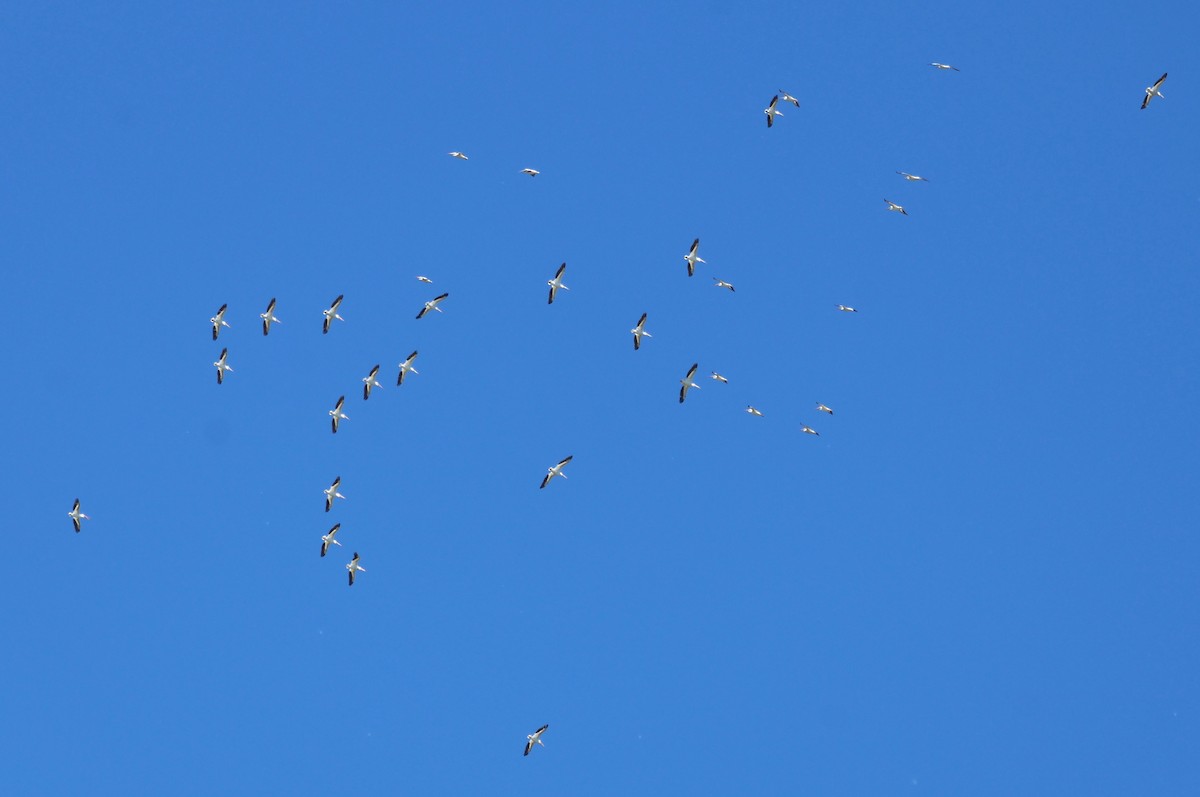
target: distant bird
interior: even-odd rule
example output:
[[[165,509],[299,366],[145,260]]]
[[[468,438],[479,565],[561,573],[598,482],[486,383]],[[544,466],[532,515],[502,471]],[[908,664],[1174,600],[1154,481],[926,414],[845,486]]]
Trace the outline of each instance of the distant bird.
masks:
[[[75,532],[78,533],[81,531],[81,520],[90,519],[88,516],[80,511],[80,501],[77,497],[74,502],[72,510],[68,514],[71,518],[73,523]]]
[[[746,411],[748,413],[759,417],[763,417],[763,413],[751,405],[748,405]]]
[[[689,277],[694,275],[695,264],[707,262],[698,256],[698,252],[699,238],[696,238],[691,246],[689,251],[684,258],[687,264]]]
[[[767,117],[767,124],[768,128],[773,126],[774,117],[784,115],[775,108],[779,100],[779,96],[775,95],[772,99],[769,105],[764,111]]]
[[[715,286],[721,288],[727,288],[732,292],[736,291],[735,290],[734,286],[730,283],[714,277]]]
[[[224,320],[227,308],[227,304],[223,304],[216,313],[210,320],[212,327],[212,336],[215,342],[218,338],[221,327],[230,328],[229,323]]]
[[[341,546],[341,543],[334,538],[339,530],[341,524],[337,522],[326,534],[321,537],[322,541],[320,556],[324,558],[330,545],[336,545]]]
[[[685,377],[680,380],[681,386],[679,397],[679,402],[682,404],[685,400],[689,388],[701,389],[694,383],[693,379],[699,363],[694,363],[690,368]]]
[[[957,68],[951,65],[934,62],[929,65],[937,68],[941,70],[945,70],[962,71]]]
[[[800,105],[799,100],[781,89],[779,91],[779,99],[785,102],[791,102],[797,109]]]
[[[422,318],[431,310],[442,311],[438,305],[448,297],[449,293],[444,293],[431,300],[424,303],[423,309],[418,314],[416,317],[418,320]]]
[[[221,353],[220,358],[212,364],[217,368],[217,380],[219,385],[223,383],[223,377],[225,372],[228,371],[232,372],[234,369],[227,364],[227,359],[228,349],[224,348]]]
[[[462,152],[458,151],[453,151],[448,153],[449,156],[460,159],[464,160],[468,160],[468,156]]]
[[[821,403],[816,403],[816,410],[819,411],[825,412],[832,416],[834,412],[831,408]]]
[[[432,284],[432,280],[426,276],[418,275],[416,278],[417,280],[427,284]]]
[[[272,297],[264,313],[260,314],[262,321],[263,336],[268,336],[271,323],[281,323],[279,319],[275,317],[274,312],[276,305],[276,299]]]
[[[650,333],[646,332],[644,328],[647,316],[647,313],[643,313],[634,328],[630,330],[634,337],[634,345],[635,351],[640,349],[640,341],[641,337],[653,337]]]
[[[1164,73],[1153,85],[1145,88],[1145,96],[1141,105],[1142,110],[1146,108],[1154,96],[1165,98],[1159,89],[1167,77],[1167,73]]]
[[[902,206],[885,199],[884,200],[889,206],[888,210],[898,212],[904,215],[908,215],[906,211]]]
[[[896,171],[896,173],[904,177],[908,181],[924,181],[928,182],[927,178],[920,176],[901,171]]]
[[[348,416],[342,412],[345,396],[343,395],[338,400],[333,409],[327,413],[331,416],[332,424],[332,433],[336,434],[338,430],[340,420],[348,420]]]
[[[524,755],[527,757],[535,744],[540,745],[544,747],[544,743],[541,741],[541,737],[548,728],[548,723],[539,728],[532,734],[527,735],[527,742],[524,751]]]
[[[364,568],[359,565],[360,557],[358,552],[354,552],[353,558],[346,566],[349,578],[348,577],[349,586],[353,586],[357,572],[366,572]]]
[[[325,511],[328,513],[331,509],[335,498],[340,498],[345,500],[345,496],[338,491],[342,479],[338,475],[328,489],[324,490],[325,498]]]
[[[562,469],[573,459],[573,455],[567,457],[548,469],[547,473],[542,481],[539,489],[544,489],[554,476],[559,476],[566,480],[566,475]]]
[[[555,277],[547,282],[550,288],[548,300],[548,304],[552,304],[559,289],[570,290],[562,281],[566,266],[565,262],[560,265],[557,271]]]
[[[343,295],[339,295],[332,303],[328,309],[323,311],[324,318],[323,327],[323,334],[327,334],[330,328],[331,321],[335,319],[345,321],[337,312],[343,300]]]
[[[819,436],[819,432],[818,432],[811,428],[806,425],[802,425],[802,432],[812,435]]]
[[[375,379],[380,369],[380,364],[376,364],[367,376],[361,380],[364,382],[363,395],[363,399],[368,400],[372,387],[378,387],[382,388],[382,385]]]
[[[528,175],[532,177],[539,175],[540,171],[530,168],[525,168],[521,170],[521,173]]]
[[[716,381],[727,384],[729,380],[727,378],[715,371],[711,371],[711,378]]]
[[[415,349],[405,361],[399,364],[399,372],[397,382],[397,386],[401,386],[407,373],[420,374],[412,365],[419,354]]]
[[[853,307],[847,306],[839,304],[836,308],[840,311],[847,312],[859,312]]]

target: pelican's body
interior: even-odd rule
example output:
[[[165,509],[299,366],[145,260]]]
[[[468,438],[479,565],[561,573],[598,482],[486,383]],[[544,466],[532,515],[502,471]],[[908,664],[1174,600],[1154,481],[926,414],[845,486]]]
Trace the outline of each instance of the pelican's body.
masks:
[[[464,160],[468,160],[468,156],[462,152],[458,151],[453,151],[448,153],[448,155],[455,158]]]
[[[339,498],[345,500],[345,496],[338,491],[342,479],[338,475],[328,489],[324,489],[325,499],[325,512],[328,513],[331,509],[335,498]]]
[[[85,519],[91,519],[87,515],[81,512],[80,507],[80,501],[77,497],[74,502],[72,510],[68,514],[72,520],[75,532],[78,533],[81,531],[81,521]]]
[[[222,327],[230,327],[229,323],[224,319],[227,309],[227,304],[223,304],[212,318],[209,319],[212,326],[212,337],[215,342],[218,338]]]
[[[560,265],[555,276],[552,280],[547,281],[549,288],[548,304],[552,304],[559,289],[570,290],[562,281],[566,266],[565,262]]]
[[[272,298],[269,303],[265,312],[261,314],[263,335],[267,336],[272,323],[280,323],[280,320],[273,314],[276,306],[276,299]]]
[[[339,295],[333,302],[329,308],[323,311],[324,318],[323,325],[323,334],[327,334],[330,328],[331,323],[333,319],[341,320],[345,320],[338,314],[338,310],[343,300],[343,295]]]
[[[901,171],[896,171],[896,173],[904,177],[908,181],[923,181],[928,182],[927,178],[920,176]]]
[[[1153,98],[1157,96],[1165,99],[1164,95],[1161,93],[1160,88],[1167,77],[1167,73],[1165,73],[1153,84],[1145,89],[1145,95],[1140,108],[1145,109]]]
[[[324,558],[330,545],[336,545],[341,546],[341,543],[334,538],[339,530],[341,524],[337,522],[326,534],[322,536],[322,542],[320,556]]]
[[[448,293],[444,293],[429,301],[425,302],[423,307],[416,317],[418,320],[422,318],[431,310],[442,311],[438,305],[448,297]]]
[[[333,409],[328,412],[331,418],[332,433],[336,434],[341,420],[347,420],[348,416],[342,411],[345,397],[343,394],[338,400]]]
[[[853,307],[839,304],[836,308],[840,311],[847,312],[859,312]]]
[[[716,287],[721,288],[725,288],[733,292],[736,290],[732,284],[720,279],[714,277],[714,282]]]
[[[401,386],[407,373],[420,374],[413,365],[418,355],[418,351],[414,350],[406,359],[406,360],[398,365],[399,371],[397,382],[397,386]]]
[[[348,580],[349,586],[353,586],[357,572],[366,572],[364,568],[359,564],[360,558],[358,552],[354,552],[353,558],[346,566],[348,573]]]
[[[768,106],[764,111],[767,117],[767,124],[768,128],[772,127],[775,116],[782,116],[782,113],[776,107],[780,97],[777,95],[773,97]]]
[[[816,431],[810,427],[806,425],[802,425],[802,432],[813,435],[819,436],[819,432]]]
[[[797,109],[800,105],[799,100],[791,95],[785,92],[781,88],[778,95],[780,100],[792,103]]]
[[[908,215],[906,211],[903,206],[899,205],[888,200],[884,199],[884,201],[889,205],[888,210],[898,212],[904,215]]]
[[[962,71],[957,68],[951,65],[934,62],[928,65],[930,65],[941,70],[945,70]]]
[[[234,370],[227,362],[228,349],[224,347],[218,360],[213,363],[217,370],[217,380],[219,385],[223,383],[224,372],[228,371],[232,372]]]
[[[427,284],[432,284],[432,280],[426,276],[418,275],[416,278],[417,280]]]
[[[684,378],[680,380],[681,386],[679,397],[679,404],[685,401],[688,390],[692,388],[697,389],[701,389],[694,383],[694,377],[699,363],[694,363],[690,368]]]
[[[544,743],[541,741],[541,737],[548,728],[548,723],[539,728],[532,734],[527,735],[527,742],[524,751],[524,755],[527,757],[535,744],[540,745],[544,747]]]
[[[693,243],[689,251],[684,258],[687,265],[689,277],[694,275],[695,263],[702,263],[707,262],[698,256],[698,252],[699,238],[696,238]]]
[[[644,328],[647,316],[647,313],[643,313],[635,327],[629,331],[633,336],[635,352],[640,348],[640,339],[643,337],[653,337],[650,333],[646,332]]]
[[[368,400],[372,387],[378,387],[382,388],[382,385],[378,382],[376,378],[380,368],[380,364],[376,364],[371,370],[367,377],[361,379],[364,383],[363,394],[363,399]]]
[[[763,417],[763,413],[751,405],[748,405],[746,411],[748,413],[759,417]]]
[[[715,371],[711,371],[711,378],[715,381],[727,384],[729,380],[727,378]]]
[[[547,472],[542,481],[539,489],[544,489],[554,476],[559,476],[566,480],[566,475],[563,471],[564,467],[574,458],[572,454],[553,466],[548,468]]]
[[[532,177],[540,174],[540,171],[530,168],[525,168],[521,170],[521,173],[528,175]]]
[[[831,408],[821,403],[816,403],[816,410],[819,411],[824,412],[832,416],[834,412]]]

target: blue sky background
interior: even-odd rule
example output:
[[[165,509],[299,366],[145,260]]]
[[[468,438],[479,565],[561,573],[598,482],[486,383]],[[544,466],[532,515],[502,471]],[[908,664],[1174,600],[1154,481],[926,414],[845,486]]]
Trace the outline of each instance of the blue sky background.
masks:
[[[349,787],[359,794],[519,795],[710,794],[1200,794],[1197,543],[1199,358],[1197,12],[1194,4],[1066,3],[687,4],[457,4],[434,10],[378,4],[10,4],[0,15],[0,251],[6,280],[9,525],[2,588],[8,654],[1,658],[0,789],[11,794],[308,794]],[[678,381],[693,361],[728,376],[677,403]],[[780,87],[802,99],[768,131],[761,110]],[[322,337],[320,311],[342,292],[344,322]],[[547,307],[545,282],[564,260],[569,291]],[[363,404],[360,379],[377,362],[386,388]],[[275,295],[281,324],[264,340],[256,316]],[[420,375],[395,388],[396,364],[416,348]],[[571,453],[568,479],[537,490],[546,468]],[[706,264],[689,280],[681,257],[697,235]],[[1140,111],[1142,89],[1166,70],[1165,98]],[[321,491],[339,474],[346,499],[326,516]],[[65,514],[76,495],[93,519],[76,536]],[[206,320],[225,302],[231,326],[214,345]],[[227,344],[235,372],[218,388],[211,363]],[[345,547],[319,559],[320,536],[336,521]],[[653,337],[635,354],[628,331],[643,311]],[[333,437],[326,412],[345,393],[349,419]],[[357,549],[367,570],[350,590],[342,566]],[[524,736],[546,722],[545,747],[522,759]],[[414,321],[422,302],[445,290],[444,313]]]

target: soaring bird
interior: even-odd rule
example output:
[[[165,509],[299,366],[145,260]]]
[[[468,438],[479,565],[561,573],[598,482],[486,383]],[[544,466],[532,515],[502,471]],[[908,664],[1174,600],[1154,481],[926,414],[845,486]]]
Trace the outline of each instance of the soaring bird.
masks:
[[[681,386],[679,397],[679,402],[682,404],[685,400],[689,388],[701,389],[694,383],[693,379],[699,363],[694,363],[690,368],[684,378],[680,380]]]
[[[840,311],[847,312],[859,312],[853,307],[839,304],[836,308]]]
[[[468,156],[462,152],[458,151],[453,151],[448,153],[448,155],[455,158],[464,160],[468,160]]]
[[[904,177],[908,181],[924,181],[928,182],[927,178],[920,176],[901,171],[896,171],[896,173]]]
[[[540,745],[544,747],[544,743],[541,741],[541,737],[548,728],[548,723],[539,728],[532,734],[527,735],[527,742],[524,751],[524,755],[527,757],[535,744]]]
[[[343,295],[339,295],[332,303],[330,307],[323,311],[324,318],[323,327],[323,334],[327,334],[330,328],[331,321],[335,319],[345,321],[337,312],[343,300]]]
[[[349,586],[353,586],[357,572],[366,572],[364,568],[359,565],[360,557],[358,552],[354,552],[353,558],[346,566],[348,573],[348,578]]]
[[[276,299],[272,297],[264,313],[260,314],[262,321],[263,336],[268,336],[271,323],[280,323],[280,320],[273,314],[276,306]]]
[[[338,491],[342,479],[338,475],[328,489],[324,489],[325,499],[325,512],[329,512],[333,504],[335,498],[340,498],[345,500],[345,496]]]
[[[763,417],[763,413],[751,405],[748,405],[746,411],[748,413],[759,417]]]
[[[432,284],[432,280],[426,276],[422,275],[418,275],[416,278],[417,280],[427,284]]]
[[[540,171],[530,168],[525,168],[521,170],[521,173],[528,175],[532,177],[539,175]]]
[[[810,427],[802,424],[802,432],[813,435],[819,436],[819,432],[816,431]]]
[[[228,350],[226,346],[222,351],[218,360],[212,364],[217,368],[217,380],[219,385],[223,383],[223,378],[226,371],[232,372],[234,370],[227,362]]]
[[[898,212],[904,215],[908,215],[906,211],[902,206],[885,199],[883,200],[889,205],[888,210]]]
[[[407,373],[420,374],[413,365],[418,353],[415,349],[406,359],[406,360],[398,365],[400,370],[398,375],[397,386],[401,386]]]
[[[74,502],[72,510],[68,514],[71,518],[73,523],[75,532],[78,533],[81,531],[81,520],[90,519],[88,516],[80,511],[80,501],[77,497]]]
[[[212,335],[214,342],[218,339],[221,327],[230,328],[229,323],[224,319],[227,309],[227,304],[223,304],[212,318],[209,319],[212,326]]]
[[[636,326],[630,330],[634,337],[634,347],[636,352],[640,347],[640,341],[641,337],[653,337],[650,333],[646,332],[644,328],[647,316],[647,313],[643,313],[640,318]]]
[[[962,71],[957,68],[951,65],[934,62],[929,64],[929,65],[941,70],[945,70]]]
[[[334,538],[339,530],[341,524],[337,523],[324,535],[321,537],[322,541],[320,556],[324,558],[330,545],[336,545],[341,546],[341,543]]]
[[[831,408],[821,403],[816,403],[816,410],[828,413],[832,416],[834,412]]]
[[[431,300],[424,303],[422,310],[417,314],[416,319],[421,319],[431,310],[442,311],[438,305],[448,297],[449,293],[444,293]]]
[[[1164,97],[1160,90],[1161,86],[1167,77],[1167,73],[1165,73],[1153,84],[1145,89],[1145,95],[1140,108],[1145,109],[1153,97]]]
[[[548,303],[552,304],[555,298],[558,289],[571,290],[562,281],[566,266],[565,262],[560,265],[557,271],[555,277],[547,282],[550,288],[549,292]]]
[[[769,105],[764,111],[767,117],[767,124],[768,128],[773,126],[774,117],[783,115],[782,112],[777,110],[776,106],[779,100],[779,96],[775,95],[772,99]]]
[[[380,369],[380,364],[376,364],[371,370],[368,376],[362,379],[364,383],[363,394],[363,399],[368,400],[372,387],[378,387],[382,388],[382,385],[375,379]]]
[[[800,105],[799,100],[781,89],[780,88],[778,97],[785,102],[791,102],[797,109]]]
[[[684,258],[687,265],[689,277],[694,275],[695,263],[702,263],[707,262],[698,256],[698,252],[699,238],[696,238],[691,246],[689,251]]]
[[[711,378],[715,381],[727,384],[729,380],[727,378],[715,371],[711,371]]]
[[[714,277],[714,282],[716,287],[729,289],[732,293],[736,290],[732,284],[720,279]]]
[[[336,434],[338,430],[340,420],[346,420],[349,418],[342,411],[345,396],[343,395],[338,400],[333,409],[327,413],[331,416],[332,424],[332,433]]]
[[[554,476],[559,476],[566,480],[566,475],[563,471],[564,467],[573,459],[573,455],[567,457],[548,469],[547,473],[542,481],[539,489],[544,489]]]

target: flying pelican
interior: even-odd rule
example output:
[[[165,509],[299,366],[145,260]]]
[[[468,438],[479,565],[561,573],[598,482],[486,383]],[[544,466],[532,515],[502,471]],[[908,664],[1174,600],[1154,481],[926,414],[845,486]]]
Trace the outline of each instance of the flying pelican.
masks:
[[[555,277],[546,283],[550,286],[548,303],[552,304],[555,298],[558,289],[571,290],[563,284],[562,279],[567,264],[563,262],[557,271]]]
[[[416,278],[417,280],[427,284],[432,284],[432,280],[426,276],[418,275]]]
[[[468,160],[468,156],[462,152],[458,151],[453,151],[448,153],[448,155],[455,158],[464,160]]]
[[[227,359],[228,349],[224,348],[221,353],[220,358],[212,364],[217,368],[217,380],[219,385],[223,383],[224,372],[235,370],[227,364]]]
[[[558,476],[567,479],[566,475],[562,470],[573,458],[572,454],[555,465],[549,468],[546,475],[542,481],[539,489],[545,488],[552,478]]]
[[[378,364],[373,367],[368,376],[362,379],[364,383],[363,394],[363,399],[368,400],[372,387],[378,387],[382,388],[382,385],[375,379],[381,366]]]
[[[906,211],[902,206],[885,199],[884,200],[889,206],[888,210],[895,211],[907,216],[908,215]]]
[[[338,430],[340,420],[349,419],[342,411],[345,396],[343,395],[338,400],[333,410],[328,412],[332,420],[332,433],[336,434]]]
[[[429,301],[425,302],[423,308],[416,317],[418,320],[422,318],[431,310],[443,311],[437,306],[448,297],[449,293],[444,293]]]
[[[415,349],[405,361],[399,364],[400,369],[397,381],[397,386],[401,386],[408,371],[414,374],[420,374],[413,365],[418,353]]]
[[[711,371],[711,378],[716,381],[727,384],[728,383],[728,379],[722,375],[715,371]]]
[[[1145,109],[1153,97],[1157,96],[1165,98],[1161,92],[1160,87],[1167,77],[1167,73],[1164,73],[1153,85],[1145,88],[1145,96],[1141,105],[1141,109]]]
[[[345,566],[349,572],[349,586],[353,586],[357,572],[366,572],[364,568],[359,565],[360,557],[358,552],[354,552],[353,559]]]
[[[325,557],[328,549],[331,544],[341,546],[341,543],[334,538],[339,530],[341,524],[337,522],[326,534],[322,536],[322,543],[320,556]]]
[[[698,256],[698,252],[699,238],[696,238],[691,246],[689,251],[684,258],[687,264],[689,277],[694,275],[695,263],[702,263],[707,262]]]
[[[748,413],[759,417],[763,417],[763,413],[751,405],[748,405],[746,411]]]
[[[276,304],[276,299],[272,297],[264,313],[260,314],[262,321],[263,336],[268,335],[271,323],[280,323],[280,320],[274,316],[274,311]]]
[[[840,311],[847,312],[859,312],[853,307],[847,306],[839,304],[836,308]]]
[[[701,389],[694,383],[693,379],[699,363],[694,363],[690,368],[685,377],[680,381],[681,387],[678,401],[682,404],[685,400],[689,388]]]
[[[539,175],[540,171],[530,168],[525,168],[521,170],[521,173],[528,175],[532,177]]]
[[[816,403],[816,410],[828,413],[832,416],[834,412],[831,408],[821,403]]]
[[[715,286],[721,288],[726,288],[733,292],[736,290],[732,284],[714,277]]]
[[[331,509],[335,498],[340,498],[345,500],[345,496],[338,491],[342,479],[338,475],[328,489],[324,490],[325,498],[325,511],[328,513]]]
[[[934,62],[928,65],[933,66],[941,70],[945,70],[962,71],[957,68],[951,65]]]
[[[635,327],[629,331],[634,335],[634,347],[636,352],[640,347],[640,341],[641,337],[652,337],[652,335],[645,331],[644,327],[647,316],[647,313],[643,313]]]
[[[772,127],[774,118],[776,116],[783,116],[782,112],[778,111],[776,108],[779,98],[778,94],[772,98],[772,99],[768,107],[764,111],[767,117],[767,124],[768,128]]]
[[[819,432],[818,432],[811,428],[806,425],[802,425],[802,432],[813,435],[819,436]]]
[[[88,516],[80,511],[80,501],[77,497],[74,502],[72,510],[68,514],[71,518],[73,523],[75,532],[78,533],[81,531],[81,520],[90,519]]]
[[[544,747],[544,743],[541,741],[541,737],[548,728],[548,723],[539,728],[532,734],[527,735],[527,742],[524,751],[524,755],[528,756],[534,745],[537,744]]]
[[[323,334],[327,334],[330,328],[332,319],[344,320],[337,312],[343,300],[343,295],[339,295],[332,303],[328,309],[323,311],[324,318],[323,327]]]
[[[781,89],[779,91],[779,97],[782,101],[787,102],[791,102],[797,109],[800,105],[799,100]]]
[[[927,178],[920,176],[901,171],[896,171],[896,173],[904,177],[908,181],[923,181],[928,182]]]
[[[229,328],[230,326],[224,318],[227,308],[227,304],[223,304],[216,313],[210,320],[212,327],[212,333],[214,342],[218,339],[221,326]]]

